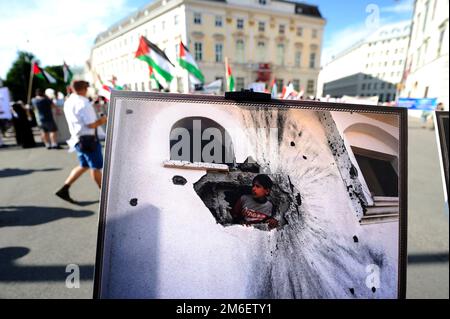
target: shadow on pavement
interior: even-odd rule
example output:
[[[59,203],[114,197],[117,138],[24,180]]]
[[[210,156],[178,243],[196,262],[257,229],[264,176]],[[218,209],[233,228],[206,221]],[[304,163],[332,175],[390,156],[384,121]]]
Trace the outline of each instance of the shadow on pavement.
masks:
[[[99,203],[99,200],[94,200],[96,201],[74,201],[73,205],[74,203],[75,205],[83,207],[98,203]]]
[[[24,206],[0,206],[0,227],[13,226],[31,226],[43,224],[64,218],[81,218],[90,216],[94,214],[92,211],[82,210],[84,211],[79,211],[66,208],[52,207]]]
[[[34,282],[57,281],[65,282],[67,277],[74,271],[66,271],[66,265],[31,266],[16,265],[15,260],[27,255],[30,251],[30,249],[23,247],[6,247],[4,248],[0,248],[0,282]],[[94,272],[94,265],[79,265],[79,270],[80,280],[92,280]]]
[[[449,260],[449,253],[447,252],[442,252],[444,253],[440,253],[420,254],[416,254],[408,255],[408,263],[435,263],[448,262]]]
[[[7,177],[12,177],[26,175],[36,172],[49,172],[62,170],[62,168],[57,168],[37,169],[25,169],[13,168],[15,169],[9,168],[4,169],[0,170],[0,178]]]

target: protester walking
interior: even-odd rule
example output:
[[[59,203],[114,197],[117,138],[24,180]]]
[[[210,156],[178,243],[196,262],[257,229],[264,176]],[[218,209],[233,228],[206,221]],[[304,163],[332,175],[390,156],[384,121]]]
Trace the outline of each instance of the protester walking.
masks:
[[[96,131],[98,127],[106,123],[106,115],[97,119],[94,109],[87,97],[86,98],[89,83],[85,81],[75,81],[73,84],[73,92],[64,104],[64,111],[68,125],[71,137],[67,142],[69,146],[69,151],[76,151],[79,162],[78,166],[73,168],[71,172],[61,188],[56,193],[57,196],[69,202],[74,202],[69,193],[69,189],[74,182],[84,173],[89,170],[93,179],[100,189],[102,175],[103,161],[102,148],[97,136]]]

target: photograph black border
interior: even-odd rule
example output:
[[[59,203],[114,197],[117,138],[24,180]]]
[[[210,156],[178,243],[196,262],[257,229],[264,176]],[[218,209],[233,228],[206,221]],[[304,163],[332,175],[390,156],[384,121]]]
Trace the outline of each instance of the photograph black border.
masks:
[[[406,299],[407,259],[407,178],[408,158],[407,154],[408,144],[408,112],[406,108],[352,104],[335,103],[304,100],[281,100],[275,99],[265,102],[260,102],[248,100],[233,100],[227,99],[223,96],[166,93],[122,91],[113,90],[108,110],[108,116],[105,155],[100,203],[96,258],[94,270],[94,282],[93,299],[101,299],[101,284],[105,231],[109,181],[111,174],[111,167],[112,145],[117,101],[122,99],[129,100],[192,103],[205,104],[205,108],[210,104],[234,105],[246,108],[271,108],[304,109],[316,111],[337,111],[358,112],[382,114],[393,114],[399,117],[399,212],[399,245],[398,268],[398,299]]]
[[[446,198],[448,201],[449,183],[449,158],[447,144],[449,136],[446,133],[444,127],[444,121],[446,118],[449,122],[449,111],[436,111],[435,114],[437,141],[437,145],[440,158],[439,158],[441,165],[441,173],[443,176],[443,182],[444,192],[446,192]]]

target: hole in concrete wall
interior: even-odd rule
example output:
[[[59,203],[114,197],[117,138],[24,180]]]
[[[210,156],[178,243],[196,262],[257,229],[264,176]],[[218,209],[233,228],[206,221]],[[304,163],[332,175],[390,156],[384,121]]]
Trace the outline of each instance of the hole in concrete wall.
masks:
[[[290,145],[293,146],[295,146],[295,142],[291,141]]]
[[[354,295],[354,292],[355,294],[354,288],[351,288],[349,289],[351,294]]]
[[[350,170],[350,177],[353,179],[357,177],[358,176],[358,172],[355,166],[352,163]]]
[[[183,176],[176,175],[174,176],[173,176],[172,180],[173,184],[178,185],[184,185],[188,182],[187,181]]]
[[[131,206],[137,206],[138,200],[137,198],[132,198],[129,203],[130,203]]]
[[[358,243],[359,241],[358,237],[356,235],[352,237],[354,238],[353,239],[355,243]]]
[[[194,184],[194,188],[197,193],[218,223],[228,226],[240,223],[234,220],[232,216],[231,211],[241,196],[246,195],[251,195],[252,182],[254,177],[260,173],[260,167],[257,163],[253,163],[248,159],[243,163],[238,164],[227,173],[210,171]],[[273,211],[272,216],[277,220],[279,224],[278,228],[282,227],[288,223],[292,214],[301,215],[300,207],[302,202],[300,193],[291,182],[289,175],[279,174],[267,174],[273,182],[273,184],[270,194],[267,199],[273,204]],[[262,230],[269,230],[267,223],[262,223],[249,225]]]
[[[308,158],[304,155],[303,154],[303,159],[307,160],[306,159]]]

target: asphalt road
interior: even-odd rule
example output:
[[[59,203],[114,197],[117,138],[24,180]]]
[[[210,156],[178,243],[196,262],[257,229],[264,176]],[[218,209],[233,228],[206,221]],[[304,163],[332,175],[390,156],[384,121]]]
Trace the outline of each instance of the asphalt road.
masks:
[[[23,149],[12,146],[0,150],[0,298],[91,298],[92,296],[98,217],[99,191],[89,175],[85,174],[71,189],[72,197],[79,201],[78,205],[67,203],[52,194],[60,187],[72,168],[77,164],[76,156],[64,150],[47,150],[43,148]],[[422,129],[416,119],[410,117],[409,128],[409,144],[408,253],[407,298],[449,298],[449,220],[444,208],[442,185],[434,130]],[[66,268],[70,264],[79,265],[81,282],[79,288],[66,288],[66,278],[69,274]],[[13,140],[7,137],[6,142],[12,144]]]

